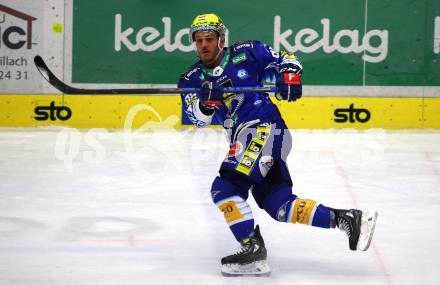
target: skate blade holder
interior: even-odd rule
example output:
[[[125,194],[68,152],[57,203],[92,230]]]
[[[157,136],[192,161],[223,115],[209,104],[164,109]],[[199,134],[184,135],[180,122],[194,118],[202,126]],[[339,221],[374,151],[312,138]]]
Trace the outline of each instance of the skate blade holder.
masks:
[[[223,276],[230,277],[246,276],[253,277],[265,276],[269,276],[271,272],[266,259],[261,261],[258,261],[247,264],[226,264],[222,265],[221,272]]]

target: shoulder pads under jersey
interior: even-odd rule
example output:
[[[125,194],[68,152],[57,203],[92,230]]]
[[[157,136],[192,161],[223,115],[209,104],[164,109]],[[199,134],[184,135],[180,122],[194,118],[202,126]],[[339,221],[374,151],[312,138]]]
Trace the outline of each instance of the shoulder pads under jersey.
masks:
[[[240,41],[230,46],[230,49],[234,51],[237,51],[241,49],[252,48],[254,48],[262,43],[258,42],[260,41],[252,40],[247,40],[245,41]]]
[[[191,77],[194,76],[197,72],[201,70],[199,63],[196,63],[190,67],[187,71],[181,74],[181,78],[186,80],[190,80]]]

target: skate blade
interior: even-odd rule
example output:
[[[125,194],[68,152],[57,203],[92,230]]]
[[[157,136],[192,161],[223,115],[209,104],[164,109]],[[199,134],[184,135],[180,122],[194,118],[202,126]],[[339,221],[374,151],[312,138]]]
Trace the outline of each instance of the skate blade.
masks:
[[[267,260],[264,260],[260,261],[256,261],[252,263],[243,265],[239,264],[226,264],[222,265],[221,272],[223,276],[231,277],[236,276],[269,276],[270,274],[270,269],[267,263]]]
[[[357,247],[358,250],[367,251],[371,243],[375,228],[378,215],[377,211],[373,211],[375,212],[364,212],[362,213],[361,224],[361,230]]]

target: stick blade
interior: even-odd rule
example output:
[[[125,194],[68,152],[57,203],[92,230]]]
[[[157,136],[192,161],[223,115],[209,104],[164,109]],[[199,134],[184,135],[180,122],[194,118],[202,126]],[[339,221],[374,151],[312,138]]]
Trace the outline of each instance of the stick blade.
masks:
[[[38,55],[34,57],[34,62],[38,70],[43,77],[50,83],[49,70],[47,66],[41,56]]]
[[[48,67],[41,56],[38,55],[34,57],[34,62],[37,68],[40,73],[48,82],[50,84],[55,88],[65,94],[75,94],[77,90],[67,85],[57,78],[53,73]]]

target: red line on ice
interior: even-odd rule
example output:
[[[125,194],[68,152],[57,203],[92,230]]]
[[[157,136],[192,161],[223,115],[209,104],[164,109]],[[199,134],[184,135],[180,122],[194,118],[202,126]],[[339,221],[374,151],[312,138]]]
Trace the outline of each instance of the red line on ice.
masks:
[[[331,151],[331,155],[333,159],[337,173],[343,180],[344,182],[345,189],[348,193],[350,196],[353,203],[356,208],[359,208],[358,205],[355,193],[354,194],[353,188],[350,182],[350,180],[343,169],[339,164],[334,151]],[[384,262],[383,259],[381,252],[378,246],[374,244],[374,241],[372,245],[374,255],[385,278],[386,282],[388,285],[392,284],[390,274],[389,274]]]
[[[434,174],[440,184],[440,172],[436,166],[433,160],[432,161],[431,153],[427,152],[425,154],[426,159],[429,163],[431,168],[432,169]]]

